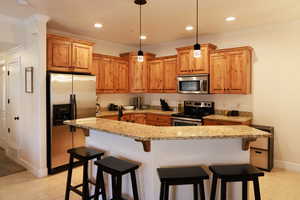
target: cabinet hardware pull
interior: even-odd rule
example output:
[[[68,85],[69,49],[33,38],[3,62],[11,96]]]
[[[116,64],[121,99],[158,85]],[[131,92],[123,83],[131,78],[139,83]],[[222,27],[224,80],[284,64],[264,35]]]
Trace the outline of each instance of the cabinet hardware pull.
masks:
[[[261,154],[263,153],[259,151],[255,151],[256,154]]]

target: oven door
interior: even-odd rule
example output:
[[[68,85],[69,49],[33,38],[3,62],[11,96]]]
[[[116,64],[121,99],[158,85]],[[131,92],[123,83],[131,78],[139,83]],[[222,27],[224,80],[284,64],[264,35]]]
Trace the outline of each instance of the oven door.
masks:
[[[177,83],[178,93],[191,94],[208,94],[208,75],[204,74],[206,75],[200,75],[194,76],[196,75],[190,76],[178,76],[177,79]]]
[[[187,119],[179,118],[173,118],[172,121],[172,126],[201,126],[202,124],[202,120]]]

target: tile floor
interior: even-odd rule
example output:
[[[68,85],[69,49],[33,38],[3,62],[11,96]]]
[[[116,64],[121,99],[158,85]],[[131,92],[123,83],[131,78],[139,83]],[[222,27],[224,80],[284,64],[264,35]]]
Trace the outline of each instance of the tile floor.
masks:
[[[21,172],[16,174],[0,178],[0,199],[11,200],[63,200],[64,198],[66,173],[60,173],[60,174],[38,179],[36,178],[28,172]],[[300,173],[293,172],[287,171],[280,169],[275,169],[270,173],[266,173],[266,176],[260,179],[261,183],[261,191],[263,200],[299,200],[300,194]],[[81,178],[79,175],[82,169],[77,168],[74,174],[74,184],[81,182]],[[78,200],[80,199],[77,195],[73,194],[71,196],[71,200]],[[254,200],[252,193],[252,187],[250,187],[250,200]]]

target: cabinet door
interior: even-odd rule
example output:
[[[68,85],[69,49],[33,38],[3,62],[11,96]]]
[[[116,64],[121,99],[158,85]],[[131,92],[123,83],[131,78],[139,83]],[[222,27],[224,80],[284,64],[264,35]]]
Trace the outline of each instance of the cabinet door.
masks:
[[[133,114],[132,119],[134,122],[134,123],[145,124],[146,122],[146,115],[144,114]]]
[[[191,64],[191,69],[193,73],[197,74],[201,74],[203,73],[208,74],[209,72],[209,65],[207,61],[208,55],[208,48],[204,47],[202,47],[201,50],[201,57],[197,58],[194,58],[193,51],[194,50],[191,50],[190,57],[192,63]]]
[[[114,80],[115,88],[117,93],[127,93],[128,91],[128,63],[127,61],[119,60],[115,60],[114,62],[116,66],[115,67],[115,75],[116,75]]]
[[[72,61],[72,66],[74,67],[74,71],[79,72],[85,72],[89,74],[92,63],[92,46],[87,45],[78,43],[73,43],[72,50],[73,48]]]
[[[228,89],[227,93],[234,94],[243,94],[250,93],[250,57],[251,56],[247,55],[247,51],[235,51],[233,52],[228,52],[229,61],[228,70],[227,75],[228,73],[228,84],[227,89]]]
[[[130,71],[129,77],[130,83],[130,91],[134,93],[145,92],[147,91],[147,65],[146,61],[142,62],[137,62],[137,57],[135,56],[131,56],[130,59],[130,63],[129,67],[130,67],[129,71]]]
[[[221,94],[225,92],[226,82],[226,73],[228,64],[228,60],[225,54],[223,53],[215,53],[217,54],[212,54],[210,58],[211,59],[210,62],[211,66],[210,67],[210,93],[215,94]]]
[[[101,76],[100,78],[101,66],[101,58],[97,57],[93,57],[93,64],[91,73],[94,75],[96,75],[96,89],[97,93],[101,93],[100,88],[100,82]]]
[[[164,62],[164,92],[167,93],[176,93],[177,91],[177,82],[176,78],[177,70],[177,59],[175,58],[171,58],[169,59],[165,59]]]
[[[107,58],[105,57],[101,59],[99,74],[99,90],[103,93],[110,93],[114,92],[114,75],[115,69],[111,58]]]
[[[51,38],[48,38],[47,45],[47,60],[48,70],[59,71],[72,71],[72,43],[69,41]]]
[[[177,73],[180,74],[186,74],[191,73],[191,50],[187,49],[186,50],[182,50],[178,51],[178,58]]]
[[[163,61],[161,60],[154,60],[148,62],[148,76],[149,74],[148,82],[149,80],[148,87],[148,92],[156,92],[158,93],[163,92],[164,83],[163,85],[164,79],[164,68]]]

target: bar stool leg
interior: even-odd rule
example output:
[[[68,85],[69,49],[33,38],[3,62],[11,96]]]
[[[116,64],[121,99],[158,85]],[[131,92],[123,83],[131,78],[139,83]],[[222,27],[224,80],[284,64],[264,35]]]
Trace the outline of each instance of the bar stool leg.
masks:
[[[259,177],[255,177],[253,181],[254,186],[255,200],[261,200],[260,191],[259,183],[258,178]]]
[[[95,192],[94,200],[98,200],[99,198],[100,192],[99,192],[101,188],[101,192],[102,200],[106,200],[106,194],[103,175],[103,171],[98,168],[97,173],[96,181]]]
[[[165,183],[161,183],[160,194],[160,200],[164,200],[165,192],[164,194],[165,190]]]
[[[117,190],[116,186],[117,186],[116,180],[116,176],[111,175],[113,176],[111,176],[112,189],[112,193],[113,197],[112,200],[117,200],[118,199],[117,194]]]
[[[201,180],[199,185],[200,191],[200,198],[201,200],[205,200],[205,193],[204,188],[204,184],[203,180]]]
[[[217,179],[218,179],[216,175],[213,175],[213,177],[211,189],[210,200],[215,200],[216,196],[216,191],[217,183]]]
[[[116,188],[118,200],[119,198],[121,200],[122,198],[122,176],[120,175],[119,174],[116,178]]]
[[[198,200],[198,185],[197,184],[193,184],[194,198],[194,200]]]
[[[242,183],[242,200],[247,200],[248,198],[248,181],[246,180],[245,179]]]
[[[83,188],[82,192],[83,190],[82,194],[83,192],[82,199],[84,200],[88,200],[89,198],[89,182],[88,178],[89,180],[88,175],[88,161],[86,161],[84,162],[83,171]]]
[[[74,160],[73,156],[70,155],[69,164],[68,171],[67,180],[66,187],[65,200],[69,200],[70,192],[71,182],[72,176],[73,164]]]
[[[136,176],[135,171],[131,171],[133,172],[130,172],[132,184],[132,188],[133,192],[134,200],[139,200],[138,191],[137,187]]]
[[[164,191],[165,195],[165,199],[163,200],[169,200],[169,185],[167,184],[165,184],[165,193]]]
[[[225,180],[222,180],[221,183],[221,200],[226,200],[227,196],[227,187],[226,189],[227,184]]]

